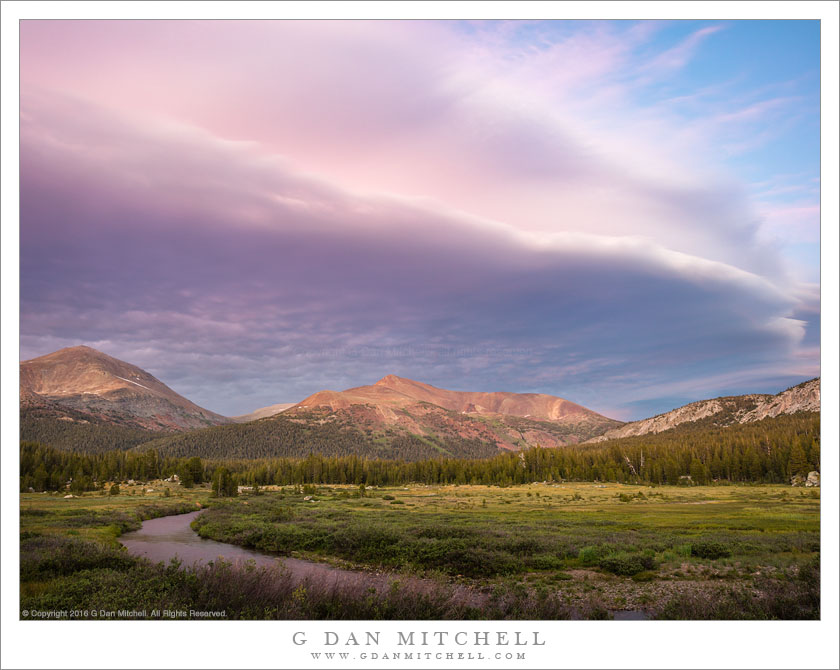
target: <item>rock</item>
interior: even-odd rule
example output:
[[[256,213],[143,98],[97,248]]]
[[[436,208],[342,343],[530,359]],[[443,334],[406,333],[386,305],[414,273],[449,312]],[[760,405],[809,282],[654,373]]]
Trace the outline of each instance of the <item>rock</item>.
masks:
[[[311,501],[313,499],[312,496],[306,496],[302,499],[305,501]]]
[[[66,499],[70,498],[74,498],[75,496],[71,494],[67,495],[65,495],[64,498]]]
[[[816,471],[812,471],[808,473],[807,478],[805,482],[805,487],[820,487],[820,473]]]
[[[820,379],[816,378],[781,392],[775,395],[757,394],[724,397],[698,401],[650,418],[625,424],[585,441],[589,443],[601,442],[609,439],[657,433],[667,430],[683,423],[714,417],[717,425],[730,425],[736,423],[748,423],[783,414],[791,414],[797,412],[820,412]]]
[[[792,475],[791,480],[791,486],[801,486],[806,482],[802,475],[797,474],[793,476]]]

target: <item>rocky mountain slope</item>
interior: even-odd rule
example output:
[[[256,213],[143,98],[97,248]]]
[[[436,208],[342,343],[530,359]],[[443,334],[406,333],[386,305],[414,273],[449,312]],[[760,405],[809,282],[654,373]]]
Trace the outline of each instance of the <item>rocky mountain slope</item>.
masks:
[[[240,423],[245,423],[272,416],[282,412],[294,406],[296,403],[281,403],[258,409],[248,414],[235,416],[230,417],[233,422]]]
[[[707,422],[713,425],[722,426],[759,421],[765,418],[800,412],[820,412],[820,378],[815,378],[774,395],[764,394],[754,394],[724,397],[694,402],[663,414],[646,419],[629,423],[607,431],[601,435],[591,438],[587,442],[598,442],[606,440],[662,432],[688,422]]]
[[[606,418],[588,409],[564,399],[544,394],[501,392],[471,392],[445,390],[420,382],[392,375],[388,375],[372,385],[352,388],[342,392],[322,391],[300,402],[298,406],[328,405],[335,409],[359,402],[399,407],[420,402],[430,403],[451,410],[473,415],[491,415],[502,414],[565,423],[578,423],[587,419],[601,420]]]
[[[370,434],[385,431],[441,438],[445,440],[468,439],[494,444],[501,448],[514,450],[536,445],[549,447],[580,442],[622,424],[584,407],[558,397],[542,394],[520,394],[508,392],[466,392],[445,390],[409,379],[389,375],[372,385],[352,388],[344,391],[322,391],[312,395],[284,412],[284,416],[297,421],[331,422],[346,427],[354,427]]]
[[[20,391],[21,411],[29,415],[77,423],[106,423],[140,429],[178,431],[228,423],[229,419],[198,406],[177,393],[142,369],[86,346],[64,348],[56,352],[20,363]]]

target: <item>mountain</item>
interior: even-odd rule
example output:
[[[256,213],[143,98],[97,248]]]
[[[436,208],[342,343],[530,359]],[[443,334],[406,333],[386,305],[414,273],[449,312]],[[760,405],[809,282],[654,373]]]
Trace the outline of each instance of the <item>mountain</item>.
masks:
[[[700,422],[712,426],[725,426],[755,422],[767,418],[799,412],[820,412],[820,378],[815,378],[774,395],[764,394],[753,394],[723,397],[694,402],[662,414],[646,419],[629,423],[592,438],[587,442],[598,442],[607,440],[662,432],[683,424]]]
[[[518,450],[537,445],[552,447],[577,443],[622,424],[574,403],[549,395],[449,391],[411,380],[389,375],[375,384],[341,391],[321,391],[286,410],[249,423],[221,426],[164,437],[138,446],[138,450],[155,449],[162,455],[219,458],[305,457],[311,454],[396,459],[411,461],[447,456],[474,458],[491,457],[505,450]]]
[[[294,406],[296,403],[281,403],[258,409],[248,414],[230,417],[231,420],[237,423],[246,423],[278,414]]]
[[[586,408],[561,398],[545,394],[501,392],[470,392],[445,390],[420,382],[392,375],[388,375],[372,385],[352,388],[342,392],[324,391],[317,393],[298,403],[297,407],[329,406],[333,409],[345,408],[353,404],[366,403],[396,407],[402,407],[421,402],[430,403],[447,409],[475,415],[492,415],[501,414],[565,423],[610,420]]]
[[[374,434],[387,430],[398,433],[437,437],[445,440],[454,438],[473,439],[492,444],[504,449],[515,450],[539,444],[547,447],[578,443],[622,424],[562,398],[543,394],[527,393],[450,391],[409,379],[388,375],[372,385],[352,388],[344,391],[319,391],[283,413],[292,420],[330,422],[359,429]]]
[[[22,418],[51,419],[80,425],[91,424],[99,426],[109,424],[136,429],[154,431],[181,431],[208,426],[229,423],[229,419],[200,407],[180,395],[142,369],[86,346],[76,346],[20,363],[20,397]]]

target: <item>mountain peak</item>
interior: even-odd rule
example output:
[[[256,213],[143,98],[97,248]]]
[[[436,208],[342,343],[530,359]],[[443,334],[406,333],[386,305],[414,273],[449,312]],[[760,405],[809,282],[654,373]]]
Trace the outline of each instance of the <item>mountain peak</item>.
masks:
[[[450,440],[460,443],[486,442],[505,449],[518,449],[528,445],[555,446],[587,439],[622,424],[559,397],[532,393],[452,391],[395,375],[389,374],[372,385],[356,387],[342,391],[319,391],[286,411],[292,419],[326,421],[338,420],[343,425],[354,426],[361,430],[408,435],[435,435],[446,444]]]
[[[66,347],[44,355],[22,362],[24,364],[43,362],[64,363],[82,361],[98,361],[102,363],[106,362],[120,366],[135,368],[137,367],[115,358],[101,351],[86,345],[75,345],[77,346]]]
[[[77,345],[75,346],[66,347],[30,360],[36,360],[44,358],[58,358],[72,356],[75,354],[86,354],[100,356],[108,356],[100,351],[86,345]]]
[[[374,386],[388,386],[402,382],[412,381],[392,374],[388,374],[374,384]]]
[[[177,430],[227,423],[226,418],[204,409],[181,396],[143,369],[84,345],[66,348],[20,363],[20,395],[30,404],[47,403],[103,417],[110,421],[158,429],[162,428]]]
[[[298,404],[308,408],[322,405],[344,407],[354,404],[401,406],[418,403],[429,403],[446,409],[465,413],[510,415],[549,421],[566,421],[575,415],[575,420],[584,415],[612,421],[576,404],[561,398],[544,394],[501,392],[467,392],[446,390],[432,385],[390,374],[369,386],[354,387],[340,392],[322,390]]]

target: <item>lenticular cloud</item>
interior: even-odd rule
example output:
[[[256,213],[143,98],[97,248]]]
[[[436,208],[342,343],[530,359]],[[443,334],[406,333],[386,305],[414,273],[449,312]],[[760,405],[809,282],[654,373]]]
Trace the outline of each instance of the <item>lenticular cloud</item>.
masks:
[[[266,400],[293,400],[319,388],[365,383],[391,371],[453,388],[467,375],[476,388],[550,391],[583,403],[617,406],[622,390],[679,376],[718,374],[788,358],[804,335],[803,322],[790,317],[798,300],[770,277],[662,245],[643,236],[531,231],[448,207],[438,201],[349,189],[250,142],[227,142],[199,129],[167,120],[149,119],[41,90],[24,95],[22,136],[22,333],[24,347],[40,348],[67,341],[110,342],[114,352],[162,376],[199,403],[233,415]]]

